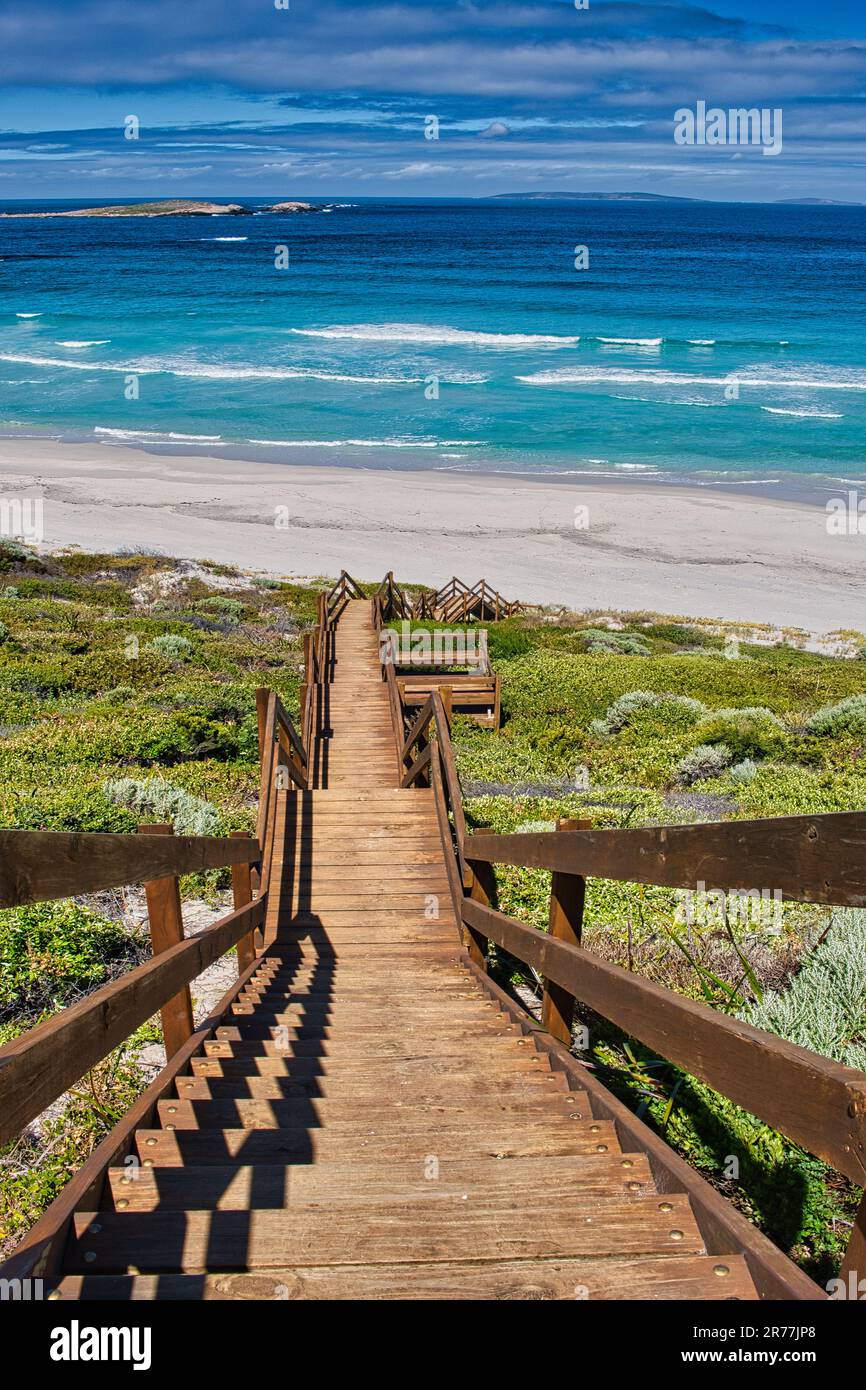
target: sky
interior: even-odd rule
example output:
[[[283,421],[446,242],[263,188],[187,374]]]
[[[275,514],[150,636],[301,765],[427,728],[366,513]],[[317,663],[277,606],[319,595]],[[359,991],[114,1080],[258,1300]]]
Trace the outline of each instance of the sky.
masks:
[[[866,0],[709,0],[706,6],[659,0],[652,4],[569,0],[110,0],[0,0],[0,199],[172,197],[478,197],[536,190],[637,191],[739,202],[814,197],[866,202]],[[675,113],[703,101],[710,107],[781,110],[783,141],[776,156],[749,145],[684,145],[674,141]]]

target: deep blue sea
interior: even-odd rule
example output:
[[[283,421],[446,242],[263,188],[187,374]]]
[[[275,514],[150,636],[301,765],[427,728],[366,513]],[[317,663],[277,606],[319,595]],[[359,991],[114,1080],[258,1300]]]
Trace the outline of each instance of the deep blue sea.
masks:
[[[866,208],[703,204],[344,201],[315,214],[200,218],[0,221],[0,430],[223,452],[230,456],[371,466],[631,475],[745,485],[820,477],[860,482],[866,474]],[[288,246],[288,269],[275,268],[275,247]],[[589,268],[575,269],[575,248],[586,246]],[[30,204],[28,210],[76,205]]]

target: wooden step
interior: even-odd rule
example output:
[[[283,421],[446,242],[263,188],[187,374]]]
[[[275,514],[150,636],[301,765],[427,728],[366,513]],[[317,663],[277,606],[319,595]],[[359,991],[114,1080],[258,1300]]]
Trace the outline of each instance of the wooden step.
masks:
[[[175,1089],[178,1097],[184,1101],[259,1100],[273,1102],[296,1100],[363,1102],[383,1106],[391,1103],[397,1106],[410,1105],[471,1107],[474,1100],[485,1101],[544,1103],[546,1098],[569,1093],[554,1074],[540,1071],[484,1076],[475,1071],[456,1072],[441,1080],[429,1071],[425,1079],[414,1075],[404,1079],[386,1072],[362,1070],[351,1074],[332,1073],[309,1077],[268,1075],[234,1076],[223,1078],[201,1074],[178,1078]]]
[[[396,1100],[390,1108],[378,1096],[367,1099],[325,1099],[253,1100],[249,1099],[190,1101],[168,1098],[157,1103],[158,1118],[164,1127],[179,1129],[225,1129],[322,1128],[394,1133],[416,1130],[426,1126],[434,1135],[442,1118],[461,1121],[466,1127],[482,1127],[499,1119],[522,1118],[528,1125],[558,1116],[568,1123],[573,1115],[575,1124],[584,1114],[575,1093],[552,1092],[529,1099],[517,1094],[437,1097],[429,1101],[419,1098]]]
[[[645,1258],[601,1258],[424,1262],[413,1264],[409,1275],[405,1264],[362,1264],[349,1268],[315,1265],[283,1266],[264,1273],[121,1275],[66,1275],[56,1286],[52,1296],[62,1300],[151,1301],[270,1300],[281,1301],[394,1300],[463,1301],[467,1299],[491,1301],[663,1301],[756,1300],[756,1293],[744,1259],[738,1255],[686,1255]]]
[[[384,1262],[412,1264],[419,1261],[564,1258],[634,1254],[704,1253],[704,1244],[686,1198],[672,1193],[663,1202],[650,1198],[631,1202],[620,1197],[596,1195],[559,1201],[555,1193],[541,1191],[534,1202],[525,1201],[518,1207],[506,1197],[483,1195],[469,1201],[452,1198],[401,1205],[342,1205],[331,1210],[298,1203],[291,1211],[265,1209],[237,1212],[116,1212],[76,1213],[66,1262],[69,1272],[125,1271],[132,1264],[140,1271],[176,1269],[180,1271],[266,1269],[315,1259],[320,1264],[343,1265]]]
[[[108,1170],[107,1208],[132,1211],[169,1210],[245,1210],[257,1208],[287,1209],[299,1204],[357,1205],[361,1193],[365,1205],[424,1203],[456,1198],[472,1201],[497,1195],[513,1203],[527,1200],[534,1203],[545,1190],[553,1188],[558,1196],[618,1195],[630,1201],[654,1192],[648,1161],[644,1154],[563,1156],[497,1160],[490,1158],[387,1164],[374,1163],[305,1165],[222,1165],[132,1169],[118,1166]]]
[[[265,1077],[319,1078],[350,1079],[361,1073],[377,1079],[390,1079],[397,1083],[433,1078],[438,1079],[482,1074],[484,1079],[532,1074],[547,1075],[556,1082],[558,1089],[568,1090],[566,1074],[551,1071],[540,1054],[518,1054],[513,1047],[495,1050],[491,1046],[490,1053],[474,1060],[459,1052],[435,1058],[423,1057],[416,1059],[380,1057],[354,1059],[350,1054],[338,1057],[312,1057],[291,1059],[278,1056],[262,1056],[241,1058],[194,1057],[190,1064],[193,1077],[236,1079],[260,1076]]]

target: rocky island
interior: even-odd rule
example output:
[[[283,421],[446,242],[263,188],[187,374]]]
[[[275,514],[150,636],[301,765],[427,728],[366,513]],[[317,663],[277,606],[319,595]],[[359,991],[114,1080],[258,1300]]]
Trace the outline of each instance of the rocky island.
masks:
[[[212,202],[183,199],[170,199],[118,205],[57,211],[1,213],[0,217],[37,219],[78,217],[101,218],[185,216],[238,216],[251,215],[255,212],[274,213],[278,214],[312,212],[319,210],[314,204],[297,201],[284,201],[261,209],[252,209],[237,203],[222,204]]]

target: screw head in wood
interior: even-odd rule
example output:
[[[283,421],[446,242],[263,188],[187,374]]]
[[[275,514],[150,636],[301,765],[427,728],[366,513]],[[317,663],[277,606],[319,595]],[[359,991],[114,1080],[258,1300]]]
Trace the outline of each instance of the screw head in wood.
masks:
[[[720,1264],[713,1267],[713,1274],[719,1277],[724,1277],[730,1275],[730,1270],[728,1266]]]
[[[670,1231],[670,1238],[675,1241],[679,1241],[684,1238],[684,1234],[681,1230],[675,1229]]]
[[[669,1202],[663,1202],[659,1204],[659,1210],[663,1212],[669,1212],[673,1210],[673,1204]]]

